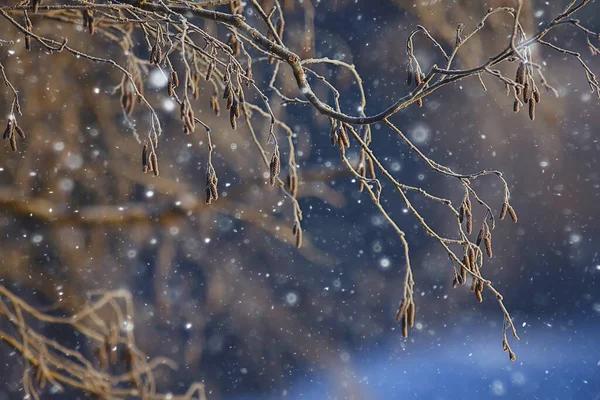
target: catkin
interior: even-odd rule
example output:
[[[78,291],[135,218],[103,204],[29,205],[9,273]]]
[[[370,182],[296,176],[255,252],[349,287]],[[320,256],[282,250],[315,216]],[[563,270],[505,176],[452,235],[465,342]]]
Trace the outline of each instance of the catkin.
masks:
[[[273,153],[270,163],[270,184],[274,186],[276,179],[280,172],[280,154],[278,146],[276,146]]]
[[[412,327],[414,326],[415,316],[415,307],[414,302],[411,301],[408,306],[407,310],[408,320],[408,324],[411,328]]]
[[[509,205],[508,208],[508,212],[511,218],[514,223],[517,223],[518,219],[515,211],[512,206]]]
[[[141,158],[142,164],[142,170],[145,174],[147,172],[148,168],[148,146],[145,142],[142,149],[142,160]]]
[[[407,302],[406,297],[403,297],[403,298],[398,309],[398,311],[396,317],[396,321],[399,321],[404,312],[405,311]]]
[[[484,239],[484,243],[487,255],[487,256],[491,258],[492,256],[491,236],[488,232],[488,236],[487,234]]]
[[[150,154],[149,158],[150,164],[152,168],[152,172],[154,173],[154,176],[158,176],[159,174],[157,156],[156,154],[153,150]]]
[[[484,227],[483,226],[479,232],[476,242],[477,247],[478,246],[480,245],[485,233]]]
[[[504,202],[506,203],[503,203],[499,216],[499,219],[502,220],[504,219],[507,213],[508,207],[508,203]]]
[[[535,119],[535,100],[532,98],[530,98],[529,101],[529,116],[532,121],[536,120]]]

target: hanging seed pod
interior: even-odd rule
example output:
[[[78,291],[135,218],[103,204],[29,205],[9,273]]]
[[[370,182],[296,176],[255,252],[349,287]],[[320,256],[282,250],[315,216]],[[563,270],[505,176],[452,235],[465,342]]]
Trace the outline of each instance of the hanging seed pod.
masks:
[[[405,313],[402,320],[402,335],[405,339],[408,335],[408,317],[406,313]]]
[[[465,283],[467,278],[467,269],[470,270],[471,270],[470,261],[468,256],[464,254],[463,258],[463,262],[464,266],[461,266],[461,275],[460,273],[461,281],[462,281],[461,284]]]
[[[7,123],[7,125],[3,134],[3,139],[6,139],[12,137],[14,130],[13,131],[14,127],[13,122],[10,118]]]
[[[491,236],[491,235],[488,233],[484,238],[484,243],[486,252],[488,257],[491,258],[492,256]]]
[[[526,104],[528,102],[531,96],[530,95],[530,84],[528,79],[524,84],[523,93],[523,100]]]
[[[334,119],[330,118],[331,125],[330,136],[330,141],[332,146],[335,146],[338,140],[337,137],[337,123]]]
[[[338,132],[338,137],[340,137],[343,143],[343,146],[346,147],[350,147],[350,143],[348,135],[345,128],[344,127],[341,123]]]
[[[516,113],[518,113],[520,109],[520,104],[519,100],[515,99],[513,106],[513,111]]]
[[[396,317],[396,321],[398,322],[404,313],[406,308],[407,302],[406,298],[404,296],[403,298],[398,309]]]
[[[171,82],[174,88],[178,87],[179,85],[179,80],[177,72],[173,69],[172,71],[171,69]]]
[[[412,60],[408,62],[407,69],[407,73],[406,82],[407,86],[410,86],[412,83],[414,73],[413,70],[412,64]]]
[[[475,292],[477,300],[481,303],[482,302],[483,302],[482,292],[478,290],[475,291]]]
[[[415,307],[414,302],[411,301],[408,306],[407,311],[408,319],[408,323],[409,327],[413,327],[414,326],[415,316]]]
[[[275,178],[279,175],[280,171],[280,155],[278,146],[276,146],[273,152],[273,154],[271,159],[269,168],[270,170],[270,184],[273,186],[275,183]]]
[[[11,148],[13,152],[16,152],[17,150],[16,136],[13,134],[12,136],[11,134],[10,140],[9,138]]]
[[[509,353],[509,357],[510,361],[516,361],[516,356],[512,350],[510,350]]]
[[[232,108],[235,118],[239,118],[241,114],[240,111],[240,101],[236,101],[235,98],[232,107]]]
[[[459,222],[462,224],[464,220],[465,210],[465,206],[463,202],[459,210]]]
[[[524,84],[525,80],[525,64],[521,62],[518,67],[516,73],[515,81],[519,84]]]
[[[537,87],[535,87],[533,91],[533,97],[536,103],[540,103],[540,93]]]
[[[230,109],[230,124],[233,130],[235,130],[237,127],[236,116],[235,108],[237,107],[237,102],[234,98],[234,103],[233,101],[232,106]]]
[[[205,79],[206,81],[210,81],[211,78],[215,67],[215,65],[214,61],[211,60],[208,65],[206,74]]]
[[[373,160],[370,158],[372,157],[367,156],[366,159],[367,168],[371,179],[376,179],[376,175]]]
[[[514,223],[517,223],[518,219],[516,213],[513,208],[513,207],[509,205],[508,208],[508,212],[511,218]]]
[[[536,120],[535,119],[535,102],[533,98],[530,98],[529,101],[529,116],[532,121]]]
[[[476,242],[476,244],[478,247],[481,243],[485,234],[485,226],[480,229]]]
[[[506,203],[503,203],[499,216],[499,219],[502,220],[504,219],[507,213],[508,207],[508,203],[504,202]]]
[[[476,269],[476,254],[474,249],[472,248],[474,247],[469,247],[469,253],[468,251],[469,259],[469,266],[472,272],[473,271]]]
[[[217,98],[216,94],[214,94],[211,96],[210,105],[211,103],[211,108],[217,117],[220,115],[220,107]]]
[[[158,164],[157,157],[156,153],[153,151],[152,150],[149,156],[149,159],[152,170],[152,171],[154,174],[154,176],[159,176]]]
[[[21,138],[22,139],[26,139],[24,131],[20,127],[15,121],[14,128],[17,133]]]
[[[142,164],[142,170],[145,174],[148,170],[148,146],[145,142],[142,149],[142,160],[141,158]]]
[[[295,170],[291,169],[288,171],[288,175],[287,180],[288,189],[292,197],[296,197],[298,188],[298,183],[297,176]]]
[[[467,211],[466,216],[466,231],[469,236],[472,232],[473,222],[472,215],[471,213]]]
[[[88,31],[91,36],[93,36],[95,32],[95,20],[92,14],[90,13],[88,20]]]

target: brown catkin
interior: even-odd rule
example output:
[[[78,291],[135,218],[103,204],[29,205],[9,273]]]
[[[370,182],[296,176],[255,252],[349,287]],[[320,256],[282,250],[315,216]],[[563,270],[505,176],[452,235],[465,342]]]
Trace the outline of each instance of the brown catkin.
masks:
[[[461,281],[462,281],[461,284],[463,284],[466,282],[467,274],[467,269],[471,270],[470,261],[469,257],[466,254],[463,258],[463,262],[464,266],[461,266],[461,275],[460,273]]]
[[[369,158],[368,155],[366,158],[368,170],[371,178],[374,179],[376,178],[376,175],[373,161],[370,156]]]
[[[536,120],[535,119],[535,100],[532,98],[530,98],[529,101],[529,116],[532,121]]]
[[[208,81],[211,79],[215,66],[214,62],[212,60],[208,65],[206,74],[205,76],[205,80]]]
[[[509,359],[512,361],[516,361],[516,356],[512,350],[510,350],[509,353]]]
[[[230,124],[233,130],[235,130],[237,127],[237,123],[236,121],[235,110],[233,106],[229,109],[230,111]]]
[[[528,79],[524,84],[523,93],[523,99],[525,103],[527,103],[531,97],[530,94],[530,84]]]
[[[481,243],[485,234],[485,231],[483,226],[479,232],[476,242],[476,244],[478,247]]]
[[[273,153],[270,163],[270,185],[274,185],[276,180],[274,179],[279,175],[280,171],[280,155],[278,146],[276,146]]]
[[[154,173],[154,176],[158,176],[159,174],[157,156],[156,154],[153,150],[150,154],[149,158],[150,164],[152,168],[152,172]]]
[[[402,335],[405,339],[408,335],[408,318],[406,312],[403,316],[402,321]]]
[[[475,291],[475,292],[477,300],[481,303],[482,302],[483,302],[482,292],[478,290]]]
[[[412,327],[414,326],[415,316],[415,307],[414,302],[411,301],[408,306],[407,310],[408,320],[408,324],[411,328]]]
[[[518,84],[523,84],[525,80],[525,64],[521,62],[518,67],[517,70],[515,80]]]
[[[412,65],[412,61],[409,61],[408,65],[407,66],[407,73],[406,82],[407,86],[410,86],[412,83],[414,73],[413,70]]]
[[[507,213],[508,207],[508,203],[504,202],[506,203],[503,203],[499,216],[499,219],[502,220],[504,219]]]
[[[513,111],[516,113],[518,113],[520,109],[520,104],[519,100],[515,99],[513,106]]]
[[[469,247],[469,261],[471,270],[474,271],[476,266],[476,255],[475,251],[473,247]]]
[[[404,297],[401,302],[396,316],[396,321],[399,321],[401,317],[404,313],[406,308],[407,302],[406,297]]]
[[[10,138],[10,144],[12,151],[16,152],[17,150],[16,136],[13,134]]]
[[[516,213],[513,208],[513,207],[509,205],[508,208],[508,212],[511,218],[514,223],[517,223],[518,219]]]
[[[23,139],[25,139],[25,134],[23,130],[15,123],[15,124],[14,128],[18,135]]]
[[[536,103],[540,103],[540,93],[536,86],[533,91],[533,97]]]
[[[341,139],[345,148],[350,146],[349,138],[345,128],[344,127],[342,123],[339,128],[339,134],[338,134]]]
[[[148,168],[148,146],[145,142],[142,149],[142,156],[141,162],[142,160],[142,170],[143,172],[147,172]]]
[[[459,212],[459,222],[462,224],[464,220],[465,208],[464,201],[461,205]]]
[[[491,236],[491,235],[487,234],[484,239],[484,243],[487,255],[487,256],[491,258],[492,256]]]
[[[467,212],[466,230],[469,235],[472,233],[472,228],[473,224],[472,215],[470,212]]]

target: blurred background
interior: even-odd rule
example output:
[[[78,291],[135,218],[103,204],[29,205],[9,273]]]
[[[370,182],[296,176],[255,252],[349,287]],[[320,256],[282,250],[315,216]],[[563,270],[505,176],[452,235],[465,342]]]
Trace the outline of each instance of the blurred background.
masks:
[[[536,46],[531,50],[560,97],[543,96],[533,123],[524,112],[515,114],[501,84],[485,76],[486,93],[475,77],[439,90],[425,100],[422,108],[413,105],[391,118],[429,157],[459,172],[500,169],[508,180],[519,223],[501,222],[494,232],[494,258],[486,262],[483,272],[502,293],[522,339],[513,345],[518,361],[510,362],[501,345],[502,314],[493,298],[479,304],[467,287],[452,288],[452,269],[442,248],[427,236],[398,198],[386,198],[386,206],[408,235],[415,277],[416,329],[404,340],[394,317],[403,292],[404,264],[402,245],[368,198],[341,168],[337,149],[329,145],[327,121],[300,105],[274,105],[275,112],[294,130],[301,183],[298,196],[303,212],[307,246],[296,250],[291,234],[290,204],[266,183],[264,167],[246,129],[230,130],[227,117],[215,117],[208,107],[209,87],[197,103],[199,115],[214,128],[215,163],[222,197],[211,206],[203,206],[206,142],[203,132],[184,137],[175,107],[164,89],[166,82],[161,72],[149,69],[145,89],[166,127],[160,144],[161,177],[143,174],[139,165],[139,148],[112,89],[120,80],[119,72],[63,54],[49,55],[42,51],[24,52],[21,35],[5,20],[0,20],[1,39],[0,58],[11,81],[19,90],[24,116],[18,122],[29,136],[14,154],[6,142],[0,148],[0,282],[33,304],[43,306],[58,302],[64,315],[72,313],[88,291],[124,288],[134,293],[136,337],[139,347],[151,356],[167,355],[179,364],[179,371],[160,370],[156,375],[161,388],[182,394],[192,381],[204,381],[209,399],[324,398],[388,399],[392,398],[461,399],[489,398],[600,399],[600,232],[599,101],[590,91],[580,65],[573,58]],[[418,23],[428,28],[447,50],[453,46],[457,24],[464,23],[468,33],[491,6],[512,5],[511,1],[342,1],[286,2],[286,45],[304,57],[330,57],[354,64],[363,78],[368,101],[367,114],[378,112],[409,91],[405,84],[406,38]],[[435,174],[385,127],[374,124],[372,149],[401,182],[417,186],[458,203],[464,195],[457,181]],[[511,31],[510,17],[493,18],[458,58],[459,67],[475,66],[505,47]],[[0,400],[22,398],[20,356],[0,344]],[[579,52],[595,73],[600,74],[600,60],[589,53],[583,33],[566,26],[552,31],[547,40]],[[521,21],[530,35],[558,14],[568,2],[526,2]],[[350,74],[334,69],[318,70],[342,91],[342,108],[352,114],[360,104]],[[93,53],[108,52],[118,58],[121,50],[101,37],[77,35],[81,28],[61,25],[62,35]],[[414,196],[415,207],[438,228],[451,227],[455,220],[444,208]],[[497,210],[501,207],[503,187],[492,177],[477,180],[474,187]],[[600,4],[593,2],[576,17],[592,31],[600,32]],[[427,41],[417,39],[415,52],[425,69],[441,59]],[[288,70],[277,81],[284,92],[297,96]],[[40,33],[56,34],[57,21],[33,21]],[[47,325],[45,334],[76,343],[72,335]],[[110,218],[116,206],[139,211],[128,218]],[[0,96],[0,110],[9,110],[11,94],[5,89]],[[181,213],[173,204],[194,204],[193,212]],[[268,65],[254,77],[265,87]],[[208,30],[219,30],[208,22],[197,22]],[[78,393],[67,393],[65,398],[84,398]]]

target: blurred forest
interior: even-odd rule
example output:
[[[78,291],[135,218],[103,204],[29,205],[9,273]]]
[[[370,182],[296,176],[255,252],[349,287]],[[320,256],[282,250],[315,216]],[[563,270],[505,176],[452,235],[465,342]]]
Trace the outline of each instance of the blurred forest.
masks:
[[[475,324],[496,334],[499,348],[502,315],[493,299],[479,304],[468,288],[452,289],[452,269],[445,251],[432,240],[402,204],[387,196],[383,201],[406,234],[411,247],[418,314],[414,333],[404,340],[395,318],[404,283],[404,251],[398,238],[340,162],[339,150],[329,145],[329,119],[306,106],[283,103],[270,91],[273,114],[290,126],[299,180],[297,199],[303,213],[304,246],[296,248],[290,200],[269,183],[269,172],[247,129],[232,130],[223,101],[219,117],[211,109],[212,84],[201,79],[198,99],[193,102],[198,117],[212,128],[212,162],[219,178],[219,200],[205,205],[207,135],[201,129],[184,136],[177,105],[167,93],[168,74],[151,64],[142,72],[145,96],[156,110],[163,127],[159,148],[160,176],[142,172],[137,138],[152,122],[140,104],[126,117],[117,87],[124,75],[118,69],[62,53],[51,54],[34,42],[28,53],[22,33],[0,14],[0,62],[19,95],[23,116],[17,122],[26,134],[15,153],[5,139],[0,147],[0,284],[29,303],[58,317],[77,314],[90,304],[90,293],[129,290],[135,312],[130,323],[138,349],[150,357],[169,357],[179,368],[159,367],[153,373],[161,392],[184,393],[193,382],[203,382],[207,398],[238,398],[244,394],[286,395],[294,381],[313,374],[330,376],[338,398],[372,398],[348,357],[391,339],[390,357],[418,356],[419,346],[436,347],[437,338],[449,335],[465,342],[464,357],[479,350],[468,345],[468,327]],[[535,45],[531,49],[559,96],[544,95],[534,122],[524,112],[516,113],[500,82],[484,75],[486,92],[475,76],[444,88],[428,97],[421,108],[414,104],[389,118],[429,157],[458,171],[501,170],[510,187],[512,204],[519,215],[519,224],[500,223],[494,234],[494,257],[485,265],[487,276],[500,290],[520,332],[528,344],[526,321],[548,322],[565,335],[599,320],[600,177],[598,165],[600,106],[575,58]],[[285,44],[302,58],[330,57],[354,65],[364,81],[369,114],[380,111],[410,91],[406,84],[406,38],[417,25],[424,25],[446,50],[453,47],[459,22],[472,29],[490,7],[514,6],[510,0],[437,2],[433,1],[289,1],[281,2],[286,16]],[[433,171],[378,123],[373,125],[372,147],[387,168],[409,185],[417,186],[460,204],[465,190]],[[63,23],[60,16],[29,14],[36,33],[60,41],[66,36],[70,46],[125,62],[128,53],[102,34],[89,35],[82,25]],[[510,17],[491,18],[456,60],[457,67],[470,69],[505,48],[512,29]],[[23,359],[10,345],[0,345],[0,400],[23,398]],[[74,348],[99,365],[98,344],[71,327],[39,321],[32,326],[44,335]],[[529,35],[564,9],[568,2],[525,2],[519,20]],[[546,39],[580,53],[595,73],[600,73],[598,58],[590,55],[583,32],[564,25]],[[356,111],[359,101],[352,75],[345,70],[314,66],[342,92],[342,108]],[[440,230],[451,230],[456,219],[441,206],[415,198],[415,206]],[[472,184],[499,211],[504,187],[490,176]],[[600,31],[600,4],[592,1],[577,18],[592,31]],[[425,69],[440,60],[432,44],[417,38],[415,52]],[[276,84],[290,99],[301,95],[291,73],[283,68]],[[256,111],[253,119],[259,143],[269,142],[269,116]],[[0,93],[0,123],[5,124],[13,97],[8,85]],[[273,66],[265,62],[254,70],[254,81],[267,83]],[[193,21],[211,34],[225,36],[227,31],[210,20]],[[84,398],[84,393],[67,388],[63,398]],[[258,17],[248,5],[243,14],[258,26]],[[278,142],[287,152],[289,139],[282,132]],[[14,331],[8,322],[0,321],[2,331]],[[351,160],[358,160],[358,151],[348,149]],[[263,9],[272,9],[274,2],[263,0]],[[59,0],[44,0],[43,6],[60,4]],[[41,399],[53,390],[40,390]],[[98,319],[111,314],[99,310]],[[229,5],[212,7],[228,11]]]

